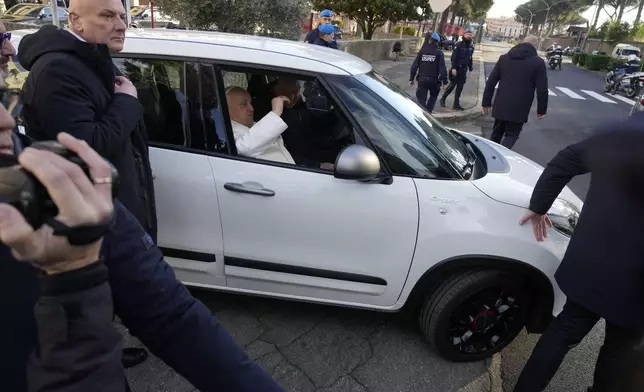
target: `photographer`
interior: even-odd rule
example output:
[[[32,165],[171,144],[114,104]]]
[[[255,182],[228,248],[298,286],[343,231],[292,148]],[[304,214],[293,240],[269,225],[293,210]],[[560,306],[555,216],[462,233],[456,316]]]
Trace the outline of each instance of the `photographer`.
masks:
[[[104,236],[101,251],[102,260],[109,271],[108,280],[115,313],[134,336],[138,337],[151,351],[201,391],[268,392],[283,392],[282,388],[262,369],[247,357],[244,352],[201,302],[197,301],[177,279],[158,248],[129,211],[120,202],[115,202],[112,226]],[[31,263],[16,260],[7,246],[0,244],[0,312],[7,316],[0,325],[0,391],[28,392],[26,369],[29,357],[38,347],[39,335],[34,313],[41,291],[38,269]],[[28,146],[31,140],[14,132],[15,123],[5,108],[0,106],[0,158],[5,165],[21,153],[21,145]],[[94,344],[103,344],[97,341],[83,341],[96,359],[95,364],[58,360],[48,355],[48,361],[54,361],[60,376],[65,374],[62,370],[77,371],[71,364],[83,366],[83,370],[100,372],[104,369],[98,365],[113,358],[111,352],[101,358],[98,351],[91,351]],[[122,374],[116,378],[120,386],[126,386],[126,379]],[[104,351],[112,347],[110,339],[105,346],[100,346]],[[100,339],[108,339],[107,333],[99,332]],[[0,77],[0,91],[4,87]],[[102,303],[102,311],[109,305]],[[85,391],[94,389],[80,388]]]
[[[125,390],[124,375],[120,355],[120,334],[114,329],[112,320],[113,310],[110,288],[107,282],[108,270],[100,258],[102,235],[99,230],[89,244],[72,246],[67,237],[54,234],[52,227],[45,225],[35,230],[17,209],[7,204],[0,204],[0,241],[12,249],[13,255],[23,263],[30,263],[39,269],[38,284],[41,294],[34,309],[38,336],[38,348],[31,353],[27,367],[29,391],[102,391],[117,392]],[[45,187],[60,212],[55,220],[71,228],[82,226],[90,231],[101,223],[107,232],[113,213],[110,165],[86,144],[66,134],[60,134],[58,140],[61,145],[74,152],[88,165],[94,185],[77,164],[49,151],[27,148],[17,159],[22,168],[33,175]]]

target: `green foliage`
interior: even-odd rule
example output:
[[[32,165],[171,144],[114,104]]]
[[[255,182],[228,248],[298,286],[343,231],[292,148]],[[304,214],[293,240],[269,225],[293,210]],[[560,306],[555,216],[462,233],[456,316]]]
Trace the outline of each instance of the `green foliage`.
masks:
[[[611,56],[605,55],[593,55],[591,54],[586,57],[585,66],[588,70],[605,70],[612,59]]]
[[[600,30],[604,31],[604,40],[612,44],[628,39],[630,37],[631,31],[629,24],[626,22],[621,22],[614,20],[605,22],[601,27]]]
[[[640,22],[637,22],[633,24],[631,31],[631,36],[633,39],[642,40],[644,39],[644,23]]]
[[[548,15],[548,21],[554,25],[577,24],[585,23],[586,19],[581,16],[596,0],[581,0],[563,1],[557,2],[557,0],[530,0],[518,6],[515,10],[515,14],[526,21],[527,24],[531,17],[530,11],[534,16],[531,23],[535,26],[544,24],[547,12],[545,1],[552,6]]]
[[[605,32],[599,29],[595,28],[591,28],[589,32],[588,37],[591,38],[603,39],[605,35]]]
[[[572,58],[572,62],[574,65],[578,65],[579,63],[579,59],[582,53],[573,53]]]
[[[332,20],[331,23],[338,26],[343,29],[344,29],[344,21],[342,20]]]
[[[420,17],[424,17],[429,12],[427,2],[422,0],[312,0],[311,3],[314,9],[329,9],[343,14],[355,20],[362,30],[364,34],[364,39],[371,39],[376,29],[390,20],[396,21],[409,19],[416,20]],[[424,16],[419,16],[417,10],[419,6],[424,12]]]
[[[606,67],[607,70],[611,70],[615,68],[620,65],[627,63],[627,59],[618,58],[614,58],[612,56]]]
[[[301,32],[301,22],[310,10],[310,6],[306,0],[237,0],[233,1],[223,0],[158,0],[154,2],[163,13],[181,22],[181,24],[193,29],[211,29],[215,28],[219,31],[244,34],[253,34],[298,40]]]
[[[403,28],[402,27],[403,35],[410,36],[415,36],[416,34],[416,28],[412,26],[407,26]],[[400,34],[401,28],[401,26],[395,26],[392,30],[394,34]]]
[[[588,53],[579,53],[578,59],[578,63],[576,63],[580,66],[585,66],[588,58],[588,57],[592,55]]]

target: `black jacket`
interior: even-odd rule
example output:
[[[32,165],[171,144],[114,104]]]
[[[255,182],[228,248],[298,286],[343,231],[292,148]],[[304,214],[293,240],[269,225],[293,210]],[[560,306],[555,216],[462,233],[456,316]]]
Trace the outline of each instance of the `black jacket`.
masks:
[[[454,48],[452,52],[451,59],[451,69],[461,69],[467,67],[471,72],[473,69],[473,57],[474,47],[471,41],[466,41],[464,40],[457,43]]]
[[[528,43],[521,43],[512,48],[508,53],[500,57],[488,78],[484,92],[482,106],[487,107],[492,106],[492,99],[495,92],[495,88],[498,82],[498,88],[492,111],[492,117],[499,120],[521,123],[527,122],[536,89],[537,97],[537,114],[546,115],[548,100],[548,85],[546,64],[538,55],[534,46]]]
[[[575,176],[591,172],[591,183],[578,223],[563,260],[555,275],[557,282],[568,298],[612,323],[629,328],[644,330],[644,308],[641,303],[644,296],[644,175],[644,127],[641,119],[612,125],[604,131],[584,141],[565,148],[548,164],[537,183],[530,204],[530,210],[541,214],[546,213],[563,188]]]
[[[445,84],[447,83],[447,72],[443,52],[439,50],[437,44],[433,43],[425,43],[417,55],[411,67],[410,74],[410,81],[412,81],[416,78],[427,77]]]
[[[30,71],[23,88],[23,114],[27,134],[37,140],[54,140],[59,132],[64,131],[86,141],[100,154],[111,162],[120,173],[119,199],[136,217],[150,235],[155,239],[157,227],[153,180],[149,160],[147,135],[142,124],[143,109],[137,98],[124,94],[114,94],[114,67],[107,46],[90,44],[81,41],[68,32],[48,24],[34,34],[28,35],[21,40],[18,55],[21,66]]]
[[[34,308],[34,313],[38,331],[38,349],[32,352],[27,369],[30,392],[121,392],[126,390],[125,376],[121,361],[121,345],[122,337],[114,327],[111,291],[108,282],[108,271],[103,262],[98,262],[78,270],[48,276],[40,273],[39,280],[40,297]]]
[[[177,280],[171,267],[166,263],[160,250],[123,205],[116,202],[114,225],[104,239],[102,252],[103,260],[109,271],[108,279],[115,313],[132,335],[138,338],[148,349],[201,391],[272,392],[283,392],[282,388],[261,368],[250,360],[225,329],[205,306],[193,297],[183,284]],[[0,392],[27,392],[26,366],[30,354],[36,346],[38,337],[33,308],[38,300],[40,288],[36,269],[29,263],[16,261],[7,247],[0,243],[0,314],[7,315],[0,325]],[[126,379],[120,378],[124,385]]]

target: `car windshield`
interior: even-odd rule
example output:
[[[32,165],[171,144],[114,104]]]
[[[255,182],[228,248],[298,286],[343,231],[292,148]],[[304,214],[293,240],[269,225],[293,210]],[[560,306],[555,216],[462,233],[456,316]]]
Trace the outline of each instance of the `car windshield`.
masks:
[[[638,50],[630,49],[623,49],[622,51],[622,55],[626,56],[634,54],[635,55],[639,56],[640,52]]]
[[[467,164],[469,155],[463,144],[452,132],[448,130],[439,122],[435,119],[411,97],[394,83],[375,71],[373,71],[367,74],[354,76],[372,91],[381,97],[412,124],[416,130],[420,132],[430,143],[432,143],[445,159],[451,163],[457,171],[462,172]]]

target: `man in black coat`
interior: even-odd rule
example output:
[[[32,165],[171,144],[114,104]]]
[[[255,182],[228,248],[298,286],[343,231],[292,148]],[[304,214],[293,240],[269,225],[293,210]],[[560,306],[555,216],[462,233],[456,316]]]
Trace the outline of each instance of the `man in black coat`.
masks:
[[[537,241],[544,241],[550,222],[545,215],[566,184],[575,176],[591,172],[592,178],[584,206],[564,257],[555,275],[556,281],[568,299],[563,310],[542,336],[524,369],[515,388],[514,392],[537,392],[545,389],[569,350],[578,344],[602,317],[606,320],[605,340],[597,361],[592,392],[610,392],[643,391],[644,355],[644,253],[644,129],[642,121],[629,120],[612,126],[584,141],[567,147],[558,153],[547,166],[536,184],[530,203],[529,212],[521,220],[521,224],[531,221]]]
[[[37,140],[54,140],[62,130],[84,141],[115,166],[120,176],[118,198],[137,219],[149,235],[156,241],[157,225],[153,178],[149,159],[147,134],[143,122],[143,109],[137,97],[137,90],[128,79],[116,75],[111,53],[122,51],[125,37],[124,8],[120,0],[73,0],[70,5],[69,29],[60,29],[52,25],[43,26],[39,31],[23,38],[20,43],[18,53],[19,63],[30,72],[23,87],[23,115],[28,135]],[[132,348],[124,352],[124,364],[129,367],[141,362],[147,357],[145,351]]]
[[[418,85],[416,95],[418,102],[431,113],[432,113],[442,85],[447,84],[447,74],[443,52],[438,49],[438,43],[441,37],[435,32],[426,35],[424,43],[411,67],[410,74],[410,85],[414,86],[414,79],[418,80]],[[429,101],[427,98],[428,91],[430,95]]]
[[[451,59],[451,68],[449,73],[450,83],[443,94],[440,101],[441,108],[446,106],[446,99],[456,87],[453,107],[456,110],[465,110],[460,104],[460,96],[467,79],[467,71],[473,72],[473,60],[474,46],[472,42],[473,34],[471,29],[467,29],[464,34],[463,38],[460,42],[456,43],[453,49]]]
[[[19,63],[30,72],[23,87],[23,113],[27,134],[37,140],[54,140],[59,132],[64,131],[84,140],[117,168],[121,177],[118,198],[137,218],[147,232],[156,240],[157,224],[153,180],[149,161],[147,134],[142,123],[143,109],[137,97],[137,91],[130,81],[121,76],[116,76],[110,53],[122,50],[125,34],[125,26],[118,14],[125,11],[119,0],[73,0],[70,7],[69,30],[61,29],[51,25],[44,26],[36,33],[25,37],[21,40],[18,52]],[[103,13],[113,14],[114,18],[104,18]]]
[[[518,139],[524,125],[527,121],[536,90],[537,96],[537,118],[541,119],[546,114],[548,99],[548,88],[546,64],[538,55],[535,46],[537,39],[533,36],[527,36],[524,42],[513,47],[508,53],[501,56],[488,78],[484,92],[482,105],[484,113],[487,113],[492,105],[492,99],[498,82],[498,89],[492,111],[492,116],[495,120],[494,127],[491,140],[511,149]]]

